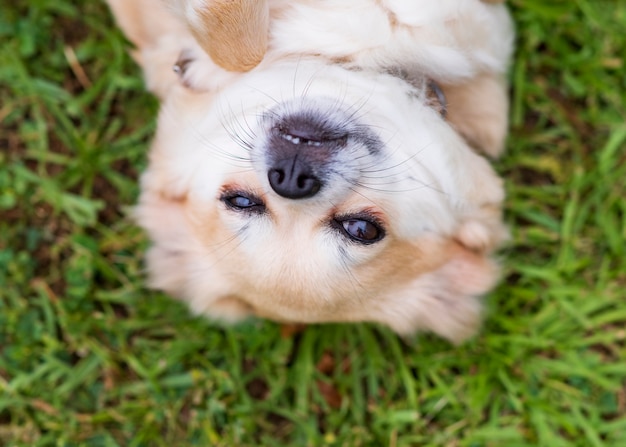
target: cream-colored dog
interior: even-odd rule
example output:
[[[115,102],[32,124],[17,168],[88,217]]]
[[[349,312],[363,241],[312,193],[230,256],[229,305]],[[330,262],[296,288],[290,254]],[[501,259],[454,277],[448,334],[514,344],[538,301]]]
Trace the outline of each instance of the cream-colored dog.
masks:
[[[507,125],[506,85],[503,81],[512,46],[512,25],[505,6],[477,0],[232,0],[108,0],[119,24],[136,47],[135,58],[143,67],[148,87],[163,101],[136,217],[154,242],[147,256],[151,285],[186,300],[195,312],[232,322],[252,314],[284,322],[370,321],[385,324],[403,335],[427,329],[457,343],[475,332],[481,317],[481,297],[493,286],[499,272],[491,256],[505,235],[501,219],[503,185],[481,153],[494,156],[501,152]]]

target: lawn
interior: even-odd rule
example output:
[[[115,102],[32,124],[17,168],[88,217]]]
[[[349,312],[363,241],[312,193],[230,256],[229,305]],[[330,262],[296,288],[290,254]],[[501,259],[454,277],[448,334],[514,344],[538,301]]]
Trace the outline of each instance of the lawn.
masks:
[[[518,30],[518,47],[511,73],[511,131],[506,155],[494,164],[507,182],[506,216],[513,237],[502,252],[503,280],[487,298],[488,317],[481,334],[458,348],[427,334],[408,342],[375,325],[315,325],[296,335],[284,334],[276,323],[255,320],[229,330],[191,316],[182,304],[144,287],[142,256],[148,241],[127,216],[138,194],[137,175],[142,171],[158,105],[144,90],[139,71],[127,54],[126,43],[100,0],[0,0],[0,446],[422,446],[441,447],[548,446],[626,446],[626,0],[575,0],[570,1],[510,0]]]

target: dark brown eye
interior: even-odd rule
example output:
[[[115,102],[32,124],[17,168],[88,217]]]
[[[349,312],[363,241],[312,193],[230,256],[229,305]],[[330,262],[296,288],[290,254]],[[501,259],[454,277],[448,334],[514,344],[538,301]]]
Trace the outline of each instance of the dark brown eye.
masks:
[[[347,218],[337,221],[345,233],[345,234],[355,241],[364,244],[370,244],[381,240],[384,236],[384,232],[379,225],[369,220],[358,218]]]

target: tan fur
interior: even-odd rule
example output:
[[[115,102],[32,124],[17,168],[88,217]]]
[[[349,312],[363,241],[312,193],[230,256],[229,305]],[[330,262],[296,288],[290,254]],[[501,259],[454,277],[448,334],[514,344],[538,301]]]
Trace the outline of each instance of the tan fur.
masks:
[[[235,71],[247,71],[255,67],[262,60],[267,48],[269,28],[269,8],[266,0],[214,0],[203,9],[198,11],[199,23],[191,23],[190,27],[193,34],[204,49],[218,65],[228,70]]]

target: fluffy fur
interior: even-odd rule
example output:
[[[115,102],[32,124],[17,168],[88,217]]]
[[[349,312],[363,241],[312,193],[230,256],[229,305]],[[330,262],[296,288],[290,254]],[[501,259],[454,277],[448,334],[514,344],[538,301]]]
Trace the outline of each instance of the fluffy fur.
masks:
[[[147,85],[163,103],[135,217],[154,242],[147,255],[150,285],[186,300],[194,311],[219,320],[236,321],[251,314],[285,322],[372,321],[387,325],[402,335],[428,329],[456,343],[475,333],[481,318],[480,297],[494,285],[499,272],[491,256],[506,234],[501,221],[502,183],[480,152],[494,157],[502,150],[507,124],[507,103],[504,76],[512,46],[512,25],[505,7],[475,0],[341,0],[268,0],[266,21],[241,15],[245,35],[268,36],[265,58],[252,70],[249,57],[238,68],[219,61],[213,53],[249,52],[250,44],[228,35],[223,46],[196,40],[204,26],[221,21],[203,19],[217,0],[175,0],[157,4],[152,0],[108,0],[120,26],[136,46],[135,56],[144,69]],[[302,160],[320,185],[303,197],[285,197],[272,181],[271,170],[286,159]],[[446,117],[429,90],[434,79],[446,94]],[[178,61],[176,73],[170,68]]]

